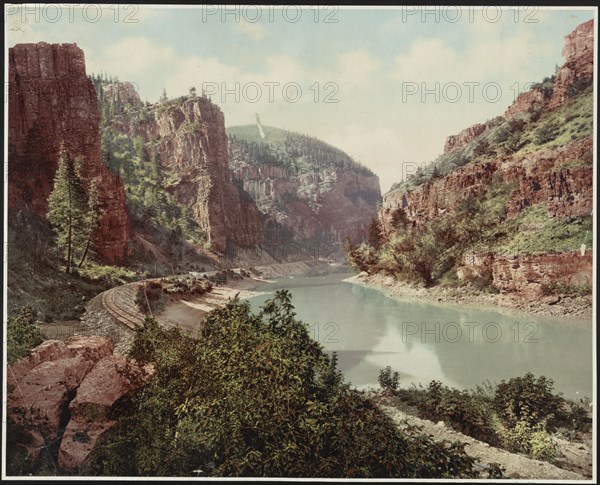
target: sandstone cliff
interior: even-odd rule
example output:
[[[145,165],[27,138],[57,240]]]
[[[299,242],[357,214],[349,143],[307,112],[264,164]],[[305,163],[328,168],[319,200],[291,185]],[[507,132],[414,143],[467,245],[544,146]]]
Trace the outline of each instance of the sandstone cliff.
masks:
[[[313,138],[265,126],[267,134],[264,140],[259,138],[256,126],[229,127],[230,141],[230,164],[237,178],[265,216],[266,236],[267,241],[282,239],[277,228],[287,231],[287,236],[297,241],[312,240],[341,243],[346,237],[355,242],[366,240],[368,224],[376,216],[381,197],[378,177],[352,160],[349,156],[339,150]]]
[[[158,190],[172,195],[176,204],[191,217],[212,249],[222,253],[233,245],[246,248],[258,245],[262,242],[262,225],[258,210],[250,197],[233,182],[233,175],[228,166],[228,149],[223,114],[219,108],[205,97],[191,96],[170,100],[165,100],[153,105],[143,105],[133,84],[125,82],[99,83],[98,93],[103,111],[104,126],[123,136],[143,147],[137,154],[144,159],[146,169],[160,174]],[[117,167],[121,171],[127,167]]]
[[[209,241],[213,248],[221,252],[225,252],[229,240],[242,247],[253,247],[262,241],[262,226],[256,206],[243,190],[233,184],[233,175],[229,168],[228,159],[227,138],[224,125],[224,116],[220,109],[203,96],[186,100],[171,106],[162,112],[156,112],[156,133],[158,137],[157,150],[161,164],[176,175],[176,180],[168,186],[168,190],[173,193],[178,201],[192,209],[193,216],[208,235]]]
[[[487,201],[481,207],[481,211],[493,204],[502,205],[494,236],[478,247],[469,248],[456,266],[459,279],[483,279],[503,293],[514,293],[530,299],[539,298],[545,288],[569,287],[590,288],[592,278],[591,217],[593,206],[593,141],[592,130],[593,98],[590,83],[593,70],[593,20],[579,26],[565,38],[564,54],[566,62],[556,75],[519,96],[502,116],[467,128],[447,139],[443,154],[428,167],[386,194],[379,216],[381,230],[386,240],[391,240],[403,230],[399,220],[413,228],[426,226],[430,221],[453,216],[469,197]],[[502,190],[505,196],[489,200],[488,192]]]
[[[95,177],[98,181],[100,204],[103,212],[96,238],[97,253],[105,262],[113,263],[126,257],[127,244],[130,239],[130,224],[125,202],[125,196],[121,179],[109,171],[103,163],[101,157],[99,127],[100,119],[94,87],[86,75],[83,51],[74,44],[49,44],[41,42],[37,44],[19,44],[9,50],[9,67],[8,186],[10,215],[20,209],[27,208],[44,217],[48,207],[47,201],[52,189],[61,144],[75,157],[81,157],[84,161],[83,175],[88,181]]]

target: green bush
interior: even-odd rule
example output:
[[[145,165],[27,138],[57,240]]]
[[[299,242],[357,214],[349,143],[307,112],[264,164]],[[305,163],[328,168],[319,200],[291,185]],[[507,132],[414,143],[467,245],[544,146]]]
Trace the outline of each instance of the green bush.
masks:
[[[383,390],[387,389],[396,392],[399,386],[399,373],[397,372],[392,373],[391,365],[386,367],[386,368],[381,370],[378,379],[379,383]]]
[[[163,295],[163,289],[162,284],[158,281],[148,281],[139,285],[138,284],[136,295],[135,302],[139,310],[143,313],[147,315],[151,313],[159,313],[164,307],[165,303],[165,299]]]
[[[557,137],[560,131],[560,127],[557,122],[553,121],[548,121],[542,125],[536,130],[535,135],[535,140],[538,145],[541,145],[553,140]]]
[[[25,307],[20,309],[17,315],[13,317],[9,317],[7,323],[7,357],[9,363],[24,357],[28,355],[30,350],[43,342],[44,338],[36,324],[37,313],[32,307]]]
[[[130,355],[141,362],[154,362],[157,371],[142,389],[114,415],[119,420],[112,433],[94,454],[87,472],[94,475],[145,476],[346,477],[359,478],[416,477],[433,478],[474,476],[472,459],[466,455],[461,444],[436,443],[415,429],[399,432],[394,423],[359,392],[350,389],[337,369],[335,358],[330,358],[319,344],[311,339],[305,324],[295,318],[290,293],[284,290],[277,293],[273,300],[267,301],[259,314],[251,314],[249,303],[234,300],[207,315],[197,340],[186,336],[177,328],[164,329],[151,319],[137,332]]]
[[[547,284],[542,284],[541,288],[544,295],[562,295],[566,296],[575,297],[590,295],[592,294],[592,286],[588,284],[574,285],[569,285],[558,283],[551,283]]]
[[[558,446],[546,429],[545,420],[533,425],[528,419],[519,419],[514,426],[506,428],[501,426],[498,432],[503,447],[512,452],[517,452],[524,453],[535,459],[547,461],[552,461],[559,453]]]
[[[423,396],[417,405],[420,417],[433,421],[443,421],[449,424],[454,429],[479,440],[492,444],[498,444],[498,439],[492,425],[491,420],[492,407],[487,401],[479,396],[473,395],[464,390],[451,389],[434,380],[430,383]]]
[[[559,412],[562,398],[553,394],[553,381],[541,375],[537,380],[532,373],[527,373],[522,377],[511,378],[507,383],[503,380],[497,385],[494,406],[502,422],[509,428],[514,428],[518,423],[523,422],[533,426],[542,421],[551,425]]]

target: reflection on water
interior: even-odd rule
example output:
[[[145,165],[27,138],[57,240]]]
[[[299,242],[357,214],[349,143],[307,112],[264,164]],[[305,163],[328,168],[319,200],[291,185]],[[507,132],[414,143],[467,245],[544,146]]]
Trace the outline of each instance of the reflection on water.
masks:
[[[426,384],[434,378],[450,386],[470,388],[488,379],[493,382],[521,375],[528,371],[554,379],[556,389],[569,398],[592,396],[592,320],[566,320],[520,313],[509,314],[467,307],[438,305],[416,300],[397,300],[388,298],[379,290],[343,282],[348,275],[331,275],[322,277],[284,279],[258,288],[265,294],[249,299],[255,310],[278,289],[291,289],[297,316],[307,324],[313,336],[329,351],[337,351],[339,358],[339,365],[347,380],[357,387],[376,386],[379,370],[389,365],[400,373],[402,385]]]

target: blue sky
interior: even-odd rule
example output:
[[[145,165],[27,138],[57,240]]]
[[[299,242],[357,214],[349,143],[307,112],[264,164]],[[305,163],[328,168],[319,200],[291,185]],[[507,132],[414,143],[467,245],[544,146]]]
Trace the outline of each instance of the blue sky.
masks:
[[[472,124],[500,115],[526,85],[553,74],[556,65],[562,65],[563,37],[595,15],[592,9],[477,9],[378,8],[320,9],[219,7],[149,8],[123,5],[105,9],[32,6],[27,12],[21,6],[7,7],[5,30],[8,47],[22,42],[77,43],[85,52],[88,73],[101,71],[135,83],[143,100],[155,102],[165,87],[169,98],[185,94],[192,85],[200,91],[203,86],[224,112],[227,126],[253,123],[256,111],[264,124],[298,131],[318,137],[342,149],[378,173],[384,191],[418,165],[431,161],[442,152],[445,138]]]

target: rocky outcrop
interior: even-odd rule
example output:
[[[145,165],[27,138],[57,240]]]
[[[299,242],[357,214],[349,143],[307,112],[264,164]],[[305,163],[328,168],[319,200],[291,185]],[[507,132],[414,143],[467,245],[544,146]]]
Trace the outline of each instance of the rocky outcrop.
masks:
[[[61,143],[73,157],[80,157],[84,160],[83,175],[87,182],[96,178],[98,182],[100,205],[103,211],[96,237],[97,254],[106,262],[111,263],[125,258],[130,234],[130,223],[126,207],[124,190],[120,178],[109,171],[102,161],[100,145],[98,104],[93,84],[86,75],[83,51],[74,44],[49,44],[41,42],[37,44],[19,44],[9,50],[9,71],[8,184],[10,215],[25,207],[45,217],[57,167]]]
[[[344,168],[333,163],[320,163],[317,157],[312,168],[297,166],[307,162],[302,158],[315,147],[324,146],[323,150],[337,150],[317,140],[311,139],[312,146],[303,145],[309,142],[298,136],[294,150],[288,148],[286,163],[273,164],[269,157],[249,153],[241,142],[231,141],[230,163],[236,179],[242,183],[245,190],[253,199],[259,209],[265,216],[265,244],[278,243],[287,238],[295,241],[314,240],[332,242],[341,242],[347,238],[358,244],[366,239],[368,225],[377,215],[377,207],[381,200],[381,195],[378,176],[356,166],[346,154],[339,157],[347,157],[348,163]]]
[[[140,107],[142,104],[137,88],[132,82],[115,82],[103,86],[103,94],[108,102],[121,106],[130,106],[136,108]]]
[[[482,124],[476,124],[460,131],[458,134],[449,136],[445,143],[444,149],[444,153],[447,153],[453,150],[461,148],[467,145],[476,138],[489,128],[487,122]]]
[[[580,25],[571,33],[565,37],[565,44],[562,53],[566,60],[565,64],[562,66],[556,75],[552,96],[548,105],[548,109],[552,110],[561,106],[567,98],[569,89],[579,82],[584,83],[592,81],[594,68],[593,69],[594,53],[594,26],[593,19],[592,19]]]
[[[114,343],[110,338],[94,336],[74,336],[63,342],[56,340],[47,341],[34,349],[28,357],[10,365],[8,369],[8,384],[7,409],[9,424],[21,430],[22,442],[18,441],[8,453],[15,454],[22,450],[32,462],[36,462],[44,448],[58,457],[58,464],[65,469],[72,469],[82,465],[102,435],[116,423],[111,413],[117,401],[141,384],[154,371],[151,366],[141,368],[135,362],[122,355],[113,355]]]
[[[516,185],[508,204],[508,215],[511,216],[526,208],[539,203],[544,203],[548,205],[550,217],[574,217],[589,216],[593,208],[593,186],[591,182],[593,175],[593,138],[585,138],[571,143],[555,150],[527,155],[503,164],[504,179],[508,182]],[[570,165],[575,162],[575,166]]]
[[[253,247],[262,241],[262,225],[256,205],[247,194],[233,183],[233,176],[228,164],[228,142],[225,130],[224,116],[220,109],[205,97],[195,97],[156,111],[156,134],[158,138],[157,151],[161,164],[176,175],[177,180],[167,188],[180,203],[191,209],[194,218],[207,235],[212,247],[220,252],[224,252],[231,241],[241,247]]]
[[[532,112],[543,107],[547,101],[542,92],[535,89],[531,89],[526,92],[520,93],[513,103],[513,104],[508,107],[504,114],[506,118],[514,116],[518,114]]]
[[[498,156],[493,149],[486,155],[468,163],[471,158],[453,165],[448,173],[430,178],[421,185],[406,184],[385,196],[379,218],[384,236],[391,239],[403,221],[418,227],[437,217],[453,214],[459,202],[470,195],[481,195],[490,189],[502,188],[508,195],[504,216],[508,221],[530,207],[543,204],[548,217],[569,220],[576,217],[589,222],[593,207],[593,161],[594,145],[592,136],[579,138],[571,129],[571,141],[541,149],[536,143],[525,142],[526,148],[510,155]],[[492,285],[506,296],[518,296],[531,301],[541,296],[543,285],[557,284],[572,288],[592,283],[592,256],[589,250],[582,256],[577,252],[555,252],[548,244],[543,247],[544,253],[514,255],[512,259],[500,254],[482,252],[468,254],[457,268],[458,277],[472,281],[479,277],[477,284]],[[581,25],[567,37],[563,54],[567,61],[557,74],[554,84],[547,79],[537,87],[520,95],[504,114],[506,118],[535,111],[537,116],[522,117],[537,130],[544,127],[542,120],[536,127],[537,120],[547,112],[562,106],[567,98],[579,95],[593,74],[593,20]],[[494,126],[488,123],[474,125],[447,139],[445,147],[446,160],[461,154],[459,150],[479,139],[494,140],[486,131]],[[509,230],[511,226],[502,222],[501,231]],[[509,128],[512,123],[502,123]]]
[[[143,369],[123,355],[109,355],[99,361],[86,376],[77,390],[77,394],[69,405],[70,419],[65,429],[58,454],[58,464],[63,468],[72,469],[82,466],[90,454],[106,432],[116,424],[116,417],[112,413],[115,404],[133,388],[144,380],[152,371],[152,367],[148,366]]]
[[[563,105],[568,98],[570,89],[577,89],[578,84],[584,85],[592,82],[594,69],[593,65],[594,57],[594,28],[593,19],[579,25],[573,32],[565,36],[565,43],[562,53],[566,61],[556,74],[552,88],[552,94],[548,98],[538,89],[534,88],[520,94],[506,111],[503,116],[508,117],[542,108],[553,111]]]
[[[593,205],[593,186],[591,182],[593,171],[593,138],[584,138],[555,149],[524,154],[519,154],[482,163],[469,164],[454,170],[446,176],[430,180],[413,191],[393,192],[386,196],[379,216],[384,231],[391,232],[394,213],[399,207],[403,210],[409,221],[420,224],[432,218],[453,211],[458,200],[469,194],[481,193],[488,186],[497,172],[503,182],[515,185],[508,202],[508,215],[513,216],[522,210],[537,203],[547,203],[551,217],[565,217],[590,216]],[[576,162],[581,165],[571,166],[572,162]]]
[[[543,286],[553,284],[573,287],[592,284],[591,268],[592,264],[592,252],[588,250],[583,255],[579,252],[555,253],[550,253],[516,256],[511,258],[492,254],[469,254],[464,257],[462,264],[457,271],[460,279],[470,279],[483,276],[483,272],[491,270],[494,287],[505,293],[515,293],[529,299],[538,298],[543,295]]]

